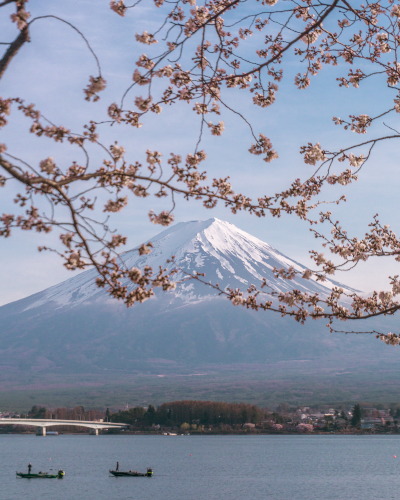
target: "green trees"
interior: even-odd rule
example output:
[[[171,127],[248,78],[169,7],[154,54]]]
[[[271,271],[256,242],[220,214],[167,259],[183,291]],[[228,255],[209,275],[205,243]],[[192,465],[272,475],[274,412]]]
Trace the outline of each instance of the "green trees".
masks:
[[[32,408],[28,413],[28,418],[37,419],[41,419],[45,418],[46,412],[46,408],[42,407],[37,407],[36,405],[32,407]]]
[[[184,424],[209,427],[219,426],[221,424],[230,426],[237,425],[241,425],[248,422],[259,424],[265,416],[265,411],[254,405],[239,403],[233,403],[187,400],[189,401],[176,401],[162,404],[157,408],[150,404],[146,411],[143,407],[137,407],[116,413],[111,416],[112,422],[120,422],[140,426],[149,427],[153,424],[158,424],[169,427],[175,426],[180,427]]]
[[[124,411],[119,411],[118,413],[114,413],[109,420],[113,422],[117,422],[126,423],[132,425],[138,422],[142,423],[146,417],[148,413],[142,406],[140,406]],[[153,406],[153,412],[149,413],[153,413],[155,410]],[[106,414],[107,417],[107,411]]]
[[[353,409],[353,415],[351,421],[351,425],[354,427],[356,427],[360,425],[361,423],[362,414],[360,405],[356,403]]]
[[[232,403],[188,400],[186,401],[176,401],[162,404],[157,410],[156,414],[157,422],[162,425],[172,425],[181,426],[184,422],[207,426],[217,426],[221,424],[230,426],[250,422],[258,425],[265,416],[265,411],[254,405],[239,403]]]
[[[156,420],[156,410],[154,406],[150,404],[147,409],[147,410],[144,415],[144,419],[146,424],[150,426],[151,425],[157,423]]]
[[[281,424],[286,422],[284,421],[288,420],[282,415],[277,412],[273,412],[271,415],[271,419],[277,424]]]

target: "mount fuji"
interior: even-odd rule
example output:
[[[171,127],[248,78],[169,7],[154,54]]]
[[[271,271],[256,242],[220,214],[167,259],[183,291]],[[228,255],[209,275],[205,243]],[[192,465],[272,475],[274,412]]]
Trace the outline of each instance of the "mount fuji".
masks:
[[[291,281],[275,278],[272,271],[274,267],[287,269],[291,266],[303,273],[307,268],[287,257],[266,243],[227,222],[213,218],[205,221],[195,221],[179,223],[157,235],[152,241],[154,248],[150,254],[139,256],[137,247],[120,255],[127,268],[136,267],[142,269],[147,265],[157,271],[160,266],[170,271],[175,265],[166,261],[174,255],[179,267],[190,273],[205,273],[205,279],[213,283],[218,283],[223,290],[227,287],[245,290],[252,284],[260,287],[264,277],[272,289],[284,292],[295,288],[306,292],[319,293],[322,297],[328,294],[332,285],[346,286],[327,281],[325,285],[301,278]],[[24,300],[24,311],[52,303],[54,308],[70,308],[107,297],[105,290],[97,287],[95,283],[96,271],[90,270]],[[168,293],[166,302],[169,309],[216,299],[218,292],[196,281],[192,280],[178,284],[176,290]],[[136,285],[127,280],[125,284],[131,289]],[[185,276],[180,272],[175,279],[178,281]],[[166,293],[158,292],[157,298]]]
[[[181,283],[171,292],[155,291],[155,296],[143,304],[136,304],[129,309],[108,297],[106,292],[95,285],[96,271],[89,270],[32,296],[0,307],[0,388],[11,388],[37,376],[48,378],[62,376],[64,381],[83,374],[121,378],[134,374],[191,373],[195,370],[230,370],[237,373],[245,366],[260,367],[270,373],[285,366],[292,377],[325,370],[329,366],[335,370],[361,369],[369,371],[397,364],[397,350],[384,345],[372,336],[355,336],[329,333],[324,321],[307,321],[304,326],[273,312],[257,312],[234,306],[210,287],[193,280]],[[267,244],[229,223],[214,218],[204,221],[183,222],[166,229],[151,240],[154,248],[150,254],[139,256],[136,248],[120,255],[127,267],[162,266],[171,269],[175,264],[165,264],[173,254],[178,265],[189,273],[205,273],[205,279],[224,287],[247,289],[252,284],[259,286],[264,278],[274,290],[286,291],[294,288],[326,296],[335,282],[319,283],[301,278],[291,281],[274,278],[273,267],[289,269],[290,265],[301,272],[307,269]],[[370,323],[367,327],[376,329],[378,325]]]

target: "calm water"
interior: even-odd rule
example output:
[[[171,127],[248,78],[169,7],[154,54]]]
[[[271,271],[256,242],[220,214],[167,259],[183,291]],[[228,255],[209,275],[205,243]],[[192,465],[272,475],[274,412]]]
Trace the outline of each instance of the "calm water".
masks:
[[[291,500],[398,499],[400,495],[400,436],[394,436],[201,436],[175,437],[153,436],[50,436],[44,437],[9,435],[1,435],[0,440],[0,500],[35,500],[45,498],[50,500],[79,499],[113,500],[118,499],[187,500],[219,500],[268,499]],[[29,460],[33,465],[33,471],[63,468],[67,473],[63,480],[28,480],[15,477],[15,470],[26,470]],[[152,466],[155,474],[152,478],[114,478],[107,472],[119,460],[121,469],[145,471],[147,466]]]

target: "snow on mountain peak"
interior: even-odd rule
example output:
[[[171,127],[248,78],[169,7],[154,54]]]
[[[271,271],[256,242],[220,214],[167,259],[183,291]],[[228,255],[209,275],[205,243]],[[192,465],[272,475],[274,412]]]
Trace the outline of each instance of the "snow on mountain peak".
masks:
[[[137,247],[120,255],[128,268],[150,266],[156,271],[160,265],[170,270],[175,266],[171,263],[165,264],[174,254],[177,263],[181,268],[190,273],[196,272],[205,273],[205,280],[219,284],[222,289],[228,287],[246,289],[252,284],[260,287],[263,277],[276,290],[285,292],[294,288],[310,292],[318,292],[322,296],[330,292],[331,282],[325,286],[313,281],[300,278],[290,281],[275,278],[272,271],[274,267],[287,269],[291,266],[302,273],[306,268],[282,254],[271,246],[228,222],[213,218],[203,221],[192,221],[179,223],[163,231],[150,240],[154,247],[150,254],[139,257]],[[82,273],[66,281],[32,296],[27,309],[34,308],[51,301],[55,302],[59,307],[76,305],[105,296],[105,291],[98,288],[95,283],[96,271],[92,269]],[[169,303],[179,305],[213,299],[217,296],[214,290],[198,282],[191,281],[178,284],[176,290],[168,293]],[[135,286],[127,282],[129,288]],[[163,292],[155,292],[158,296]],[[183,277],[181,272],[178,278]]]

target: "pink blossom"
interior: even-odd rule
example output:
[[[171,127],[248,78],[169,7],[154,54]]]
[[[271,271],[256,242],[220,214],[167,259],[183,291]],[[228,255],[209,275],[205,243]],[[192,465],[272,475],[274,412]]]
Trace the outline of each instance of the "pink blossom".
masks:
[[[49,174],[53,174],[55,170],[56,166],[54,163],[53,159],[54,158],[50,157],[46,159],[41,161],[40,163],[40,167],[41,171],[46,173]]]
[[[208,125],[211,129],[211,134],[217,136],[221,136],[225,128],[224,122],[222,121],[218,121],[220,122],[216,125],[213,125],[212,122],[209,122]]]
[[[110,5],[111,9],[115,12],[122,17],[124,17],[127,9],[123,1],[124,0],[120,0],[116,2],[115,0],[111,0]]]
[[[12,14],[11,16],[11,20],[16,23],[17,23],[18,29],[20,30],[24,29],[27,25],[27,19],[29,19],[30,15],[30,13],[22,9],[20,9],[16,14]]]
[[[98,97],[97,93],[105,89],[106,85],[106,81],[100,76],[96,78],[92,76],[90,76],[90,83],[87,88],[88,89],[84,89],[84,94],[85,92],[86,96],[85,100],[89,101],[93,96],[93,100],[94,102],[98,100],[99,100],[99,95]]]
[[[320,143],[316,143],[315,145],[309,145],[305,150],[304,158],[304,162],[307,164],[314,165],[319,161],[324,161],[326,158],[325,153],[321,148]]]
[[[173,222],[174,218],[173,214],[170,213],[166,211],[162,211],[157,215],[151,210],[149,214],[150,221],[154,224],[159,224],[163,226],[168,226]]]
[[[306,433],[309,432],[313,432],[314,428],[313,425],[309,424],[301,423],[297,425],[296,428],[298,432]]]
[[[147,33],[147,31],[145,31],[140,35],[141,34],[136,34],[135,36],[137,41],[138,41],[141,43],[149,45],[156,43],[158,43],[157,40],[154,39],[154,35]]]

